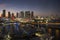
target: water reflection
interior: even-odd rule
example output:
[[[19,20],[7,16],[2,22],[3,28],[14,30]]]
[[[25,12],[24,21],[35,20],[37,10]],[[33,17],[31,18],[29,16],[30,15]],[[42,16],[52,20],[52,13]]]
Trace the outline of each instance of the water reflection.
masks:
[[[3,37],[2,38],[0,37],[1,40],[3,39],[3,40],[52,40],[54,38],[54,40],[56,39],[56,40],[59,39],[59,31],[58,28],[57,28],[57,31],[56,28],[54,28],[55,25],[42,25],[42,24],[34,24],[34,25],[33,24],[21,24],[20,25],[16,23],[14,23],[10,25],[2,26],[0,29],[2,29],[2,32],[0,33],[0,36],[3,35]],[[56,26],[56,27],[59,27],[59,26]],[[35,34],[37,34],[35,35]],[[56,38],[58,38],[56,39]],[[1,31],[1,30],[0,31]],[[57,35],[58,34],[58,35]]]

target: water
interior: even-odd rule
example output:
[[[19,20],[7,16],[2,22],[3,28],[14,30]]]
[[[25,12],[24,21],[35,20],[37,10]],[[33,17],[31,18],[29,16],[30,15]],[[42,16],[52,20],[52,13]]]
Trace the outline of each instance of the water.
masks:
[[[11,24],[13,25],[8,25],[4,27],[1,27],[0,30],[1,28],[0,32],[1,30],[0,37],[1,35],[3,35],[2,39],[1,36],[0,39],[1,40],[5,40],[4,36],[6,36],[7,34],[11,34],[12,38],[11,36],[11,40],[45,40],[46,39],[47,40],[48,37],[49,39],[53,38],[53,40],[60,40],[60,27],[59,29],[60,25],[49,25],[43,24],[45,25],[41,24],[34,24],[36,25],[28,24],[29,25],[23,24],[25,26],[23,26],[16,24]],[[47,34],[42,37],[39,37],[35,36],[36,31],[37,32],[41,34]],[[18,36],[20,37],[14,37],[15,35]],[[20,38],[22,37],[20,36],[26,36],[24,37]],[[8,40],[10,39],[8,38],[7,36]],[[7,40],[7,39],[6,38],[6,40]]]

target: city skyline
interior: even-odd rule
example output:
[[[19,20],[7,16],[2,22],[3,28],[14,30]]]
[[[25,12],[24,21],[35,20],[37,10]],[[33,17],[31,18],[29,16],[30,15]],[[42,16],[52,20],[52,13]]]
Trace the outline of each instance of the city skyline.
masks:
[[[11,13],[10,11],[6,12],[5,8],[4,11],[3,9],[1,14],[0,12],[0,17],[6,17],[11,18],[11,16],[13,16],[19,18],[33,18],[34,16],[34,11],[22,11],[15,13]]]
[[[59,15],[60,11],[60,1],[58,0],[0,0],[0,13],[2,13],[2,10],[5,9],[7,10],[7,13],[9,11],[14,13],[22,11],[34,11],[34,13],[35,15],[44,16],[57,15],[55,14]]]

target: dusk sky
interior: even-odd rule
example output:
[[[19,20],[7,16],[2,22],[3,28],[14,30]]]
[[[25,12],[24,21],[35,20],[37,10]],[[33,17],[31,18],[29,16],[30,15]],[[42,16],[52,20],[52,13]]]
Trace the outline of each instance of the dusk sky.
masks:
[[[57,15],[55,14],[60,15],[60,1],[58,0],[0,0],[0,13],[2,13],[2,10],[5,9],[8,11],[16,13],[17,12],[24,11],[28,10],[26,11],[34,11],[35,15],[44,16]]]

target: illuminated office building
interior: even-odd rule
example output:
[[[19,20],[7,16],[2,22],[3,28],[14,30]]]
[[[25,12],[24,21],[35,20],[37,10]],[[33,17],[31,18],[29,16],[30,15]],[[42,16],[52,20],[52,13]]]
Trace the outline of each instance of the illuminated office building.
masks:
[[[11,18],[11,14],[12,13],[8,12],[8,18]]]
[[[3,10],[3,17],[5,17],[6,11],[7,10]]]
[[[30,18],[30,11],[25,11],[25,18]]]
[[[20,13],[21,17],[20,15],[21,18],[25,18],[25,16],[24,11],[21,11]]]

